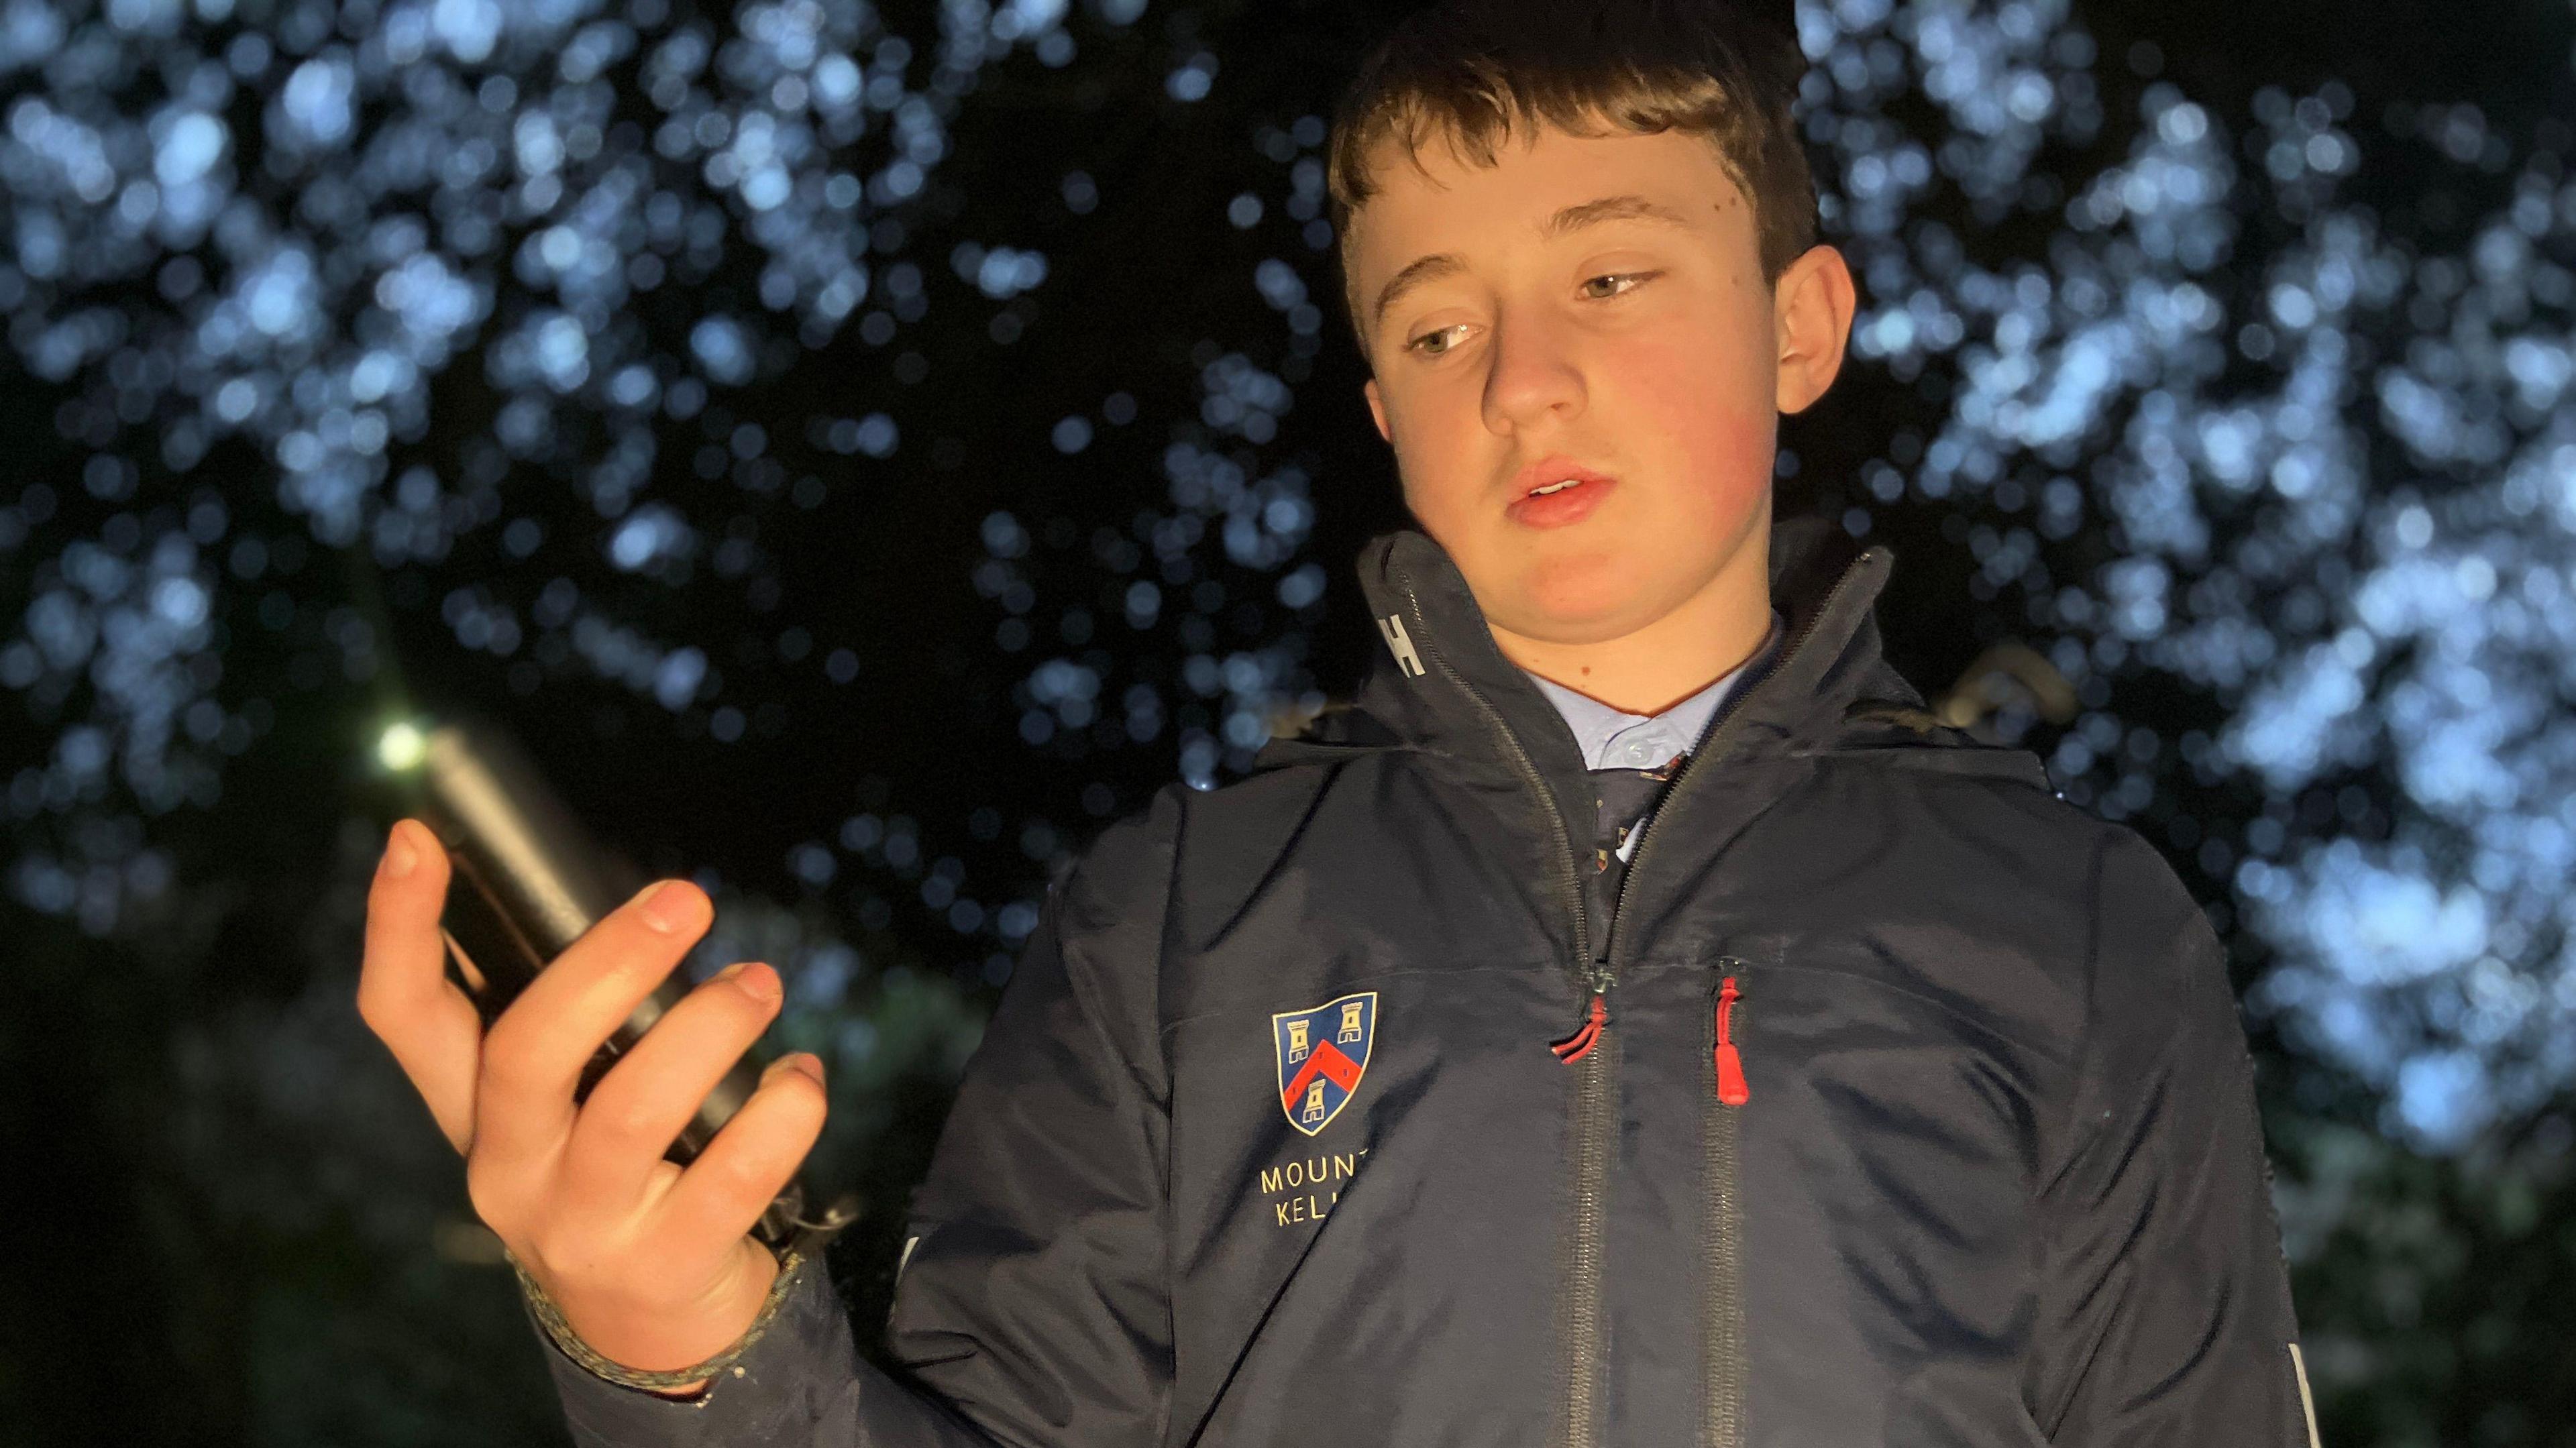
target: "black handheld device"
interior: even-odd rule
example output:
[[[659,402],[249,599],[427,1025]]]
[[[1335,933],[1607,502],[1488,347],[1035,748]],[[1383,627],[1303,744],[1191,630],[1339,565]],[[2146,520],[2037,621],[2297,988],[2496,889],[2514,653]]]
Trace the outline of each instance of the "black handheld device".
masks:
[[[378,751],[401,785],[406,807],[437,834],[452,863],[442,922],[451,971],[474,1001],[487,1028],[547,965],[604,916],[633,898],[650,880],[639,868],[597,841],[543,779],[533,762],[502,730],[472,719],[450,719],[425,727],[405,723],[388,732]],[[664,1154],[683,1166],[694,1160],[758,1086],[758,1068],[748,1055],[725,1074]],[[578,1101],[691,987],[677,970],[645,997],[586,1063],[575,1092]],[[780,1248],[801,1232],[830,1234],[855,1211],[854,1199],[844,1197],[822,1222],[804,1221],[802,1185],[792,1181],[764,1214],[753,1234]]]

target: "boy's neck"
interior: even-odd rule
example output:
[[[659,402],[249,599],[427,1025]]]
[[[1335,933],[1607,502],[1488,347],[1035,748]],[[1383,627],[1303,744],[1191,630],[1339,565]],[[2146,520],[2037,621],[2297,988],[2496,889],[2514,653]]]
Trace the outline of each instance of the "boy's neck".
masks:
[[[1495,626],[1492,632],[1500,651],[1514,665],[1628,714],[1650,716],[1661,713],[1748,662],[1765,641],[1772,623],[1766,533],[1758,529],[1704,588],[1649,625],[1614,639],[1572,644],[1525,637]]]

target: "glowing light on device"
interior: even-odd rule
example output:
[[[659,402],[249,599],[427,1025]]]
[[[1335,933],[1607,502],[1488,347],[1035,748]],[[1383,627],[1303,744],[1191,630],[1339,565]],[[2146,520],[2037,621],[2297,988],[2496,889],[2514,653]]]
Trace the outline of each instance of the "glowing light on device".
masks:
[[[413,722],[401,721],[388,726],[380,736],[377,745],[377,757],[388,771],[403,772],[419,767],[426,754],[427,742],[421,730]]]

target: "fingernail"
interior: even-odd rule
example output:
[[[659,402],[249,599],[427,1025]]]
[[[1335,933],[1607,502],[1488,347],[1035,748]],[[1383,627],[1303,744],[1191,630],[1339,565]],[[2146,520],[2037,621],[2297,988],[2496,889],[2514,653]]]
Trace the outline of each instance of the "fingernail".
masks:
[[[715,979],[732,983],[747,996],[764,1005],[774,1002],[780,993],[774,972],[749,973],[749,967],[753,962],[735,962],[718,973]]]
[[[684,892],[679,889],[678,882],[666,881],[647,888],[639,913],[648,926],[660,933],[675,933],[686,923],[688,908]]]
[[[818,1084],[822,1084],[824,1080],[823,1066],[818,1056],[809,1052],[797,1052],[781,1059],[786,1068],[800,1072]]]
[[[393,878],[406,878],[417,866],[417,853],[404,837],[398,823],[389,833],[388,843],[381,862],[383,868]]]

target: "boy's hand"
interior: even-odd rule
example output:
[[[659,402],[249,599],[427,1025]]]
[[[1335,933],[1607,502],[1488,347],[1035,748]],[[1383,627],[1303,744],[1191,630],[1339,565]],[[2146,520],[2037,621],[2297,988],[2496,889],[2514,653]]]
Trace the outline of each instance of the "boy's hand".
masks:
[[[712,921],[711,901],[688,881],[661,881],[599,921],[545,970],[484,1032],[472,1000],[445,975],[440,923],[450,864],[431,830],[408,819],[395,826],[371,887],[358,1000],[361,1017],[390,1049],[465,1162],[474,1209],[558,1305],[582,1340],[608,1359],[645,1372],[683,1367],[725,1350],[755,1319],[777,1271],[774,1257],[748,1233],[817,1140],[827,1110],[819,1060],[803,1053],[774,1062],[751,1097],[686,1170],[663,1159],[664,1152],[721,1077],[764,1030],[782,1000],[778,974],[762,962],[739,963],[688,993],[576,1104],[573,1092],[583,1064],[683,957]]]

